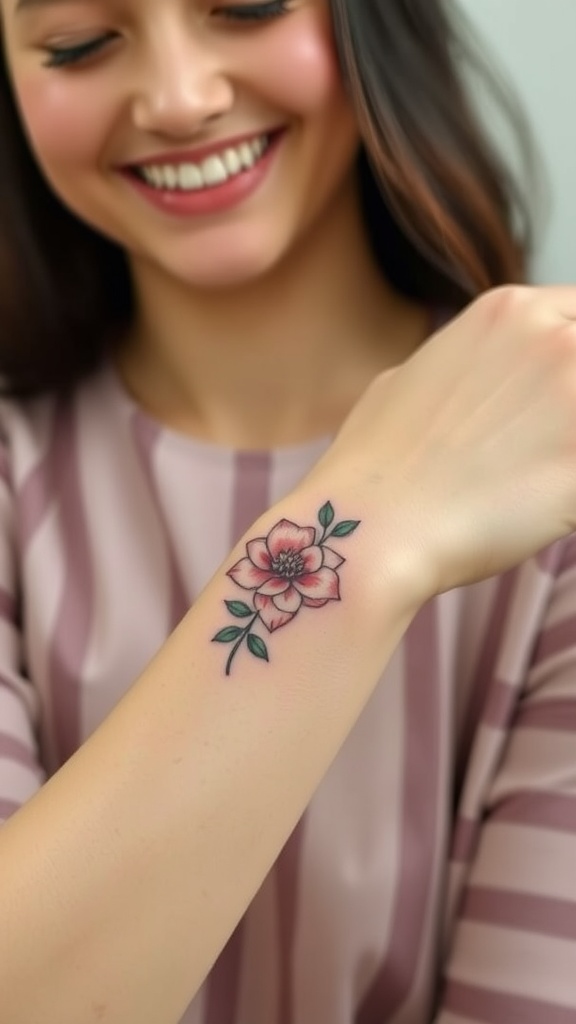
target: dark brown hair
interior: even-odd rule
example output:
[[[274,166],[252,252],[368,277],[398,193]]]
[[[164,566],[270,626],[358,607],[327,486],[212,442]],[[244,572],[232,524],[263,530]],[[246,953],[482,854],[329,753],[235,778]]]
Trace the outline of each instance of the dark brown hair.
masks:
[[[514,180],[489,142],[470,101],[460,65],[470,57],[447,0],[331,0],[335,35],[345,80],[356,110],[363,140],[359,163],[359,179],[367,232],[384,275],[400,290],[423,301],[460,308],[488,287],[523,279],[530,235],[525,206]],[[81,222],[61,204],[44,181],[27,144],[11,90],[7,68],[0,60],[0,371],[5,392],[26,396],[66,388],[94,369],[113,346],[118,344],[133,314],[133,296],[126,258],[120,249]]]

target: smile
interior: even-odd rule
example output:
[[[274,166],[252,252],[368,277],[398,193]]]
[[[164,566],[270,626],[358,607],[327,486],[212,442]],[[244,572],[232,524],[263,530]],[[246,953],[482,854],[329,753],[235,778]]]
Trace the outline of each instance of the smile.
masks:
[[[133,168],[133,173],[150,187],[161,191],[192,192],[221,185],[251,169],[262,159],[270,145],[270,135],[264,134],[233,147],[228,147],[220,153],[214,153],[198,163],[187,162],[179,164],[148,164]]]

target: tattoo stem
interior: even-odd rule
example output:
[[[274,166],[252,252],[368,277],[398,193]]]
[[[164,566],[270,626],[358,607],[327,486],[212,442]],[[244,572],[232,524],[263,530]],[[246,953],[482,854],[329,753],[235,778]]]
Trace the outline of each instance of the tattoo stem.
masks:
[[[261,613],[257,612],[244,629],[233,647],[228,658],[226,665],[225,675],[229,677],[231,670],[232,662],[239,648]]]

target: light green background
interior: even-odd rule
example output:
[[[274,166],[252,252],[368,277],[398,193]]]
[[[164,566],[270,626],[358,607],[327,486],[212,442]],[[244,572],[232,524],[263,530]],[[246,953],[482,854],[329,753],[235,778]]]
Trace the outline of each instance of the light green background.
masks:
[[[548,211],[540,235],[533,275],[538,282],[576,282],[576,0],[457,0],[475,27],[488,42],[499,67],[503,69],[520,94],[531,120],[541,151],[545,158],[550,184]]]

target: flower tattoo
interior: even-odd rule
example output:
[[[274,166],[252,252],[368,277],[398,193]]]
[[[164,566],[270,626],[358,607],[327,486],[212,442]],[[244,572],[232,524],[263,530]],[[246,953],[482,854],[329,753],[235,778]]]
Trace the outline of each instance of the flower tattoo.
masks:
[[[244,641],[251,655],[269,662],[268,650],[264,641],[254,630],[259,620],[270,634],[289,623],[302,608],[320,608],[332,601],[340,601],[340,579],[337,571],[346,560],[325,543],[330,538],[343,538],[352,534],[361,523],[354,520],[342,521],[333,526],[335,514],[332,504],[328,501],[318,512],[319,529],[313,526],[302,527],[286,519],[279,521],[265,537],[254,539],[246,544],[246,555],[226,573],[241,589],[251,592],[251,603],[239,600],[224,601],[228,610],[235,619],[246,620],[246,626],[230,625],[222,629],[212,638],[214,642],[233,645],[226,663],[226,676],[230,675],[233,661]]]

